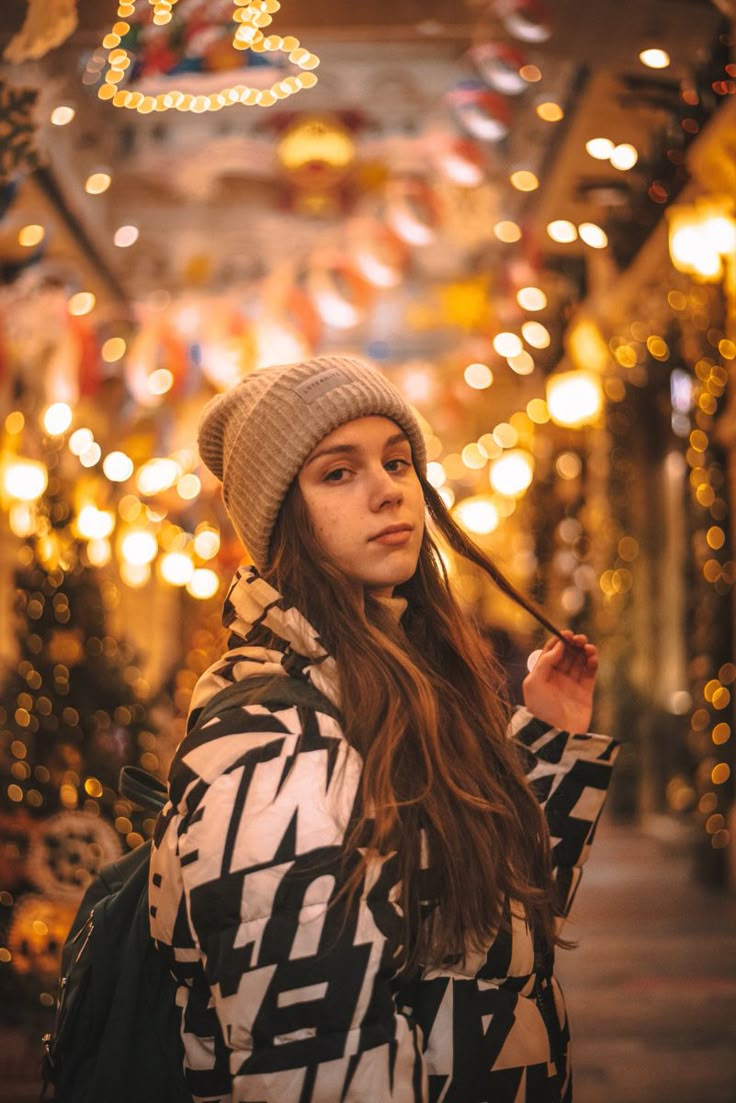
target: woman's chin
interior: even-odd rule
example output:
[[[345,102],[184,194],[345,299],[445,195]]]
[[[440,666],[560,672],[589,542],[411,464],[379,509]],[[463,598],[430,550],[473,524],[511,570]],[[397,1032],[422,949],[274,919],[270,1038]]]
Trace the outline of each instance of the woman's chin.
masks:
[[[400,585],[412,578],[416,571],[418,556],[408,549],[397,549],[380,562],[362,563],[353,569],[345,563],[342,568],[347,575],[366,589],[385,589]]]
[[[388,572],[384,575],[376,575],[369,578],[361,578],[361,583],[366,590],[387,590],[402,584],[410,579],[414,573],[414,569],[411,570]]]

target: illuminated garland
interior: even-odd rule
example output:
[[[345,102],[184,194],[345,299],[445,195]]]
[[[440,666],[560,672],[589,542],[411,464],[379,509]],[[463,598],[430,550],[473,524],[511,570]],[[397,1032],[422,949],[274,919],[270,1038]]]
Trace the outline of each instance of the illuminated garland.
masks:
[[[690,469],[689,481],[693,502],[697,510],[708,511],[707,529],[699,522],[695,548],[696,564],[706,584],[721,597],[727,596],[736,580],[736,562],[728,557],[727,527],[728,501],[718,493],[725,484],[725,473],[712,449],[713,428],[719,402],[726,389],[729,375],[725,367],[710,357],[701,357],[693,367],[696,380],[693,395],[696,406],[694,417],[696,425],[689,435],[686,460]],[[712,849],[723,849],[729,845],[731,838],[725,815],[731,796],[731,771],[727,746],[732,734],[727,711],[731,703],[733,683],[736,679],[736,666],[731,662],[724,662],[714,671],[700,670],[690,725],[695,740],[704,739],[710,728],[709,748],[701,759],[697,776],[699,794],[697,809]],[[717,347],[723,359],[732,360],[736,352],[733,342],[724,338]]]
[[[233,37],[233,47],[239,51],[251,50],[256,53],[284,53],[302,72],[279,79],[265,90],[240,83],[229,86],[216,93],[195,95],[177,90],[154,95],[118,88],[131,64],[129,53],[121,43],[131,29],[128,19],[136,13],[136,0],[120,0],[117,11],[118,19],[101,44],[107,52],[107,67],[103,84],[98,91],[99,98],[119,107],[135,110],[142,114],[167,111],[172,109],[202,113],[240,104],[247,105],[269,106],[315,84],[318,79],[312,71],[319,63],[319,59],[302,45],[295,36],[264,35],[263,31],[272,21],[272,16],[281,6],[278,0],[233,0],[235,10],[232,18],[238,26]],[[148,0],[154,11],[153,22],[158,26],[165,26],[172,19],[172,9],[178,0]]]

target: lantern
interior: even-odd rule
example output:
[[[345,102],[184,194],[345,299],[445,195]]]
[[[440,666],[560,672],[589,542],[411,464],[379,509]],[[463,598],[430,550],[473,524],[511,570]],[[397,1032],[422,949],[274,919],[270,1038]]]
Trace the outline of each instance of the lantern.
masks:
[[[474,47],[470,51],[470,56],[483,80],[497,92],[507,95],[519,95],[529,86],[520,74],[520,70],[526,63],[524,56],[510,44],[503,42],[486,42]]]
[[[407,250],[405,245],[395,233],[378,219],[353,219],[348,228],[349,253],[356,269],[362,277],[376,288],[391,288],[400,284],[407,261]]]
[[[459,83],[447,93],[448,103],[458,122],[470,136],[481,141],[499,142],[509,133],[510,113],[508,103],[501,95],[487,88],[483,82],[472,80],[466,80]]]
[[[389,182],[386,191],[386,217],[391,228],[398,237],[408,245],[425,246],[434,241],[438,222],[437,207],[432,190],[426,182],[419,178],[406,177]]]
[[[516,38],[525,42],[536,44],[546,42],[551,36],[551,27],[549,11],[542,0],[496,0],[496,10],[507,32]]]
[[[307,276],[307,290],[323,321],[329,326],[340,329],[353,328],[363,320],[372,297],[372,290],[367,282],[356,273],[346,258],[337,252],[325,251],[316,255],[310,266]]]

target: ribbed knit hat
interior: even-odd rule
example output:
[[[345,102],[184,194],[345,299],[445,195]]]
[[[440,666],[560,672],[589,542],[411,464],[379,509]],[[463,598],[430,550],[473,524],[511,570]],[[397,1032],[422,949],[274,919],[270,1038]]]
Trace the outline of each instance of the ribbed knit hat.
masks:
[[[374,367],[356,359],[335,356],[315,358],[301,363],[270,367],[254,372],[229,391],[213,398],[204,408],[199,425],[198,444],[203,463],[222,481],[224,503],[235,529],[256,566],[262,570],[268,561],[271,537],[281,504],[296,474],[320,440],[346,422],[356,418],[373,415],[384,416],[396,422],[408,435],[415,464],[423,472],[427,460],[422,434],[415,415],[394,385]]]

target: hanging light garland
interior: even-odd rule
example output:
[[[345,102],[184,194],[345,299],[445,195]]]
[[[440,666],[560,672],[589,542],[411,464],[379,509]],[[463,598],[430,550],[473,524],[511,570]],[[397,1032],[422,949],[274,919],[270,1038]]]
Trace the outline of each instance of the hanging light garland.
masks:
[[[122,42],[132,28],[128,21],[135,13],[137,0],[120,0],[117,11],[118,20],[103,40],[102,45],[107,52],[107,68],[103,83],[98,92],[99,98],[120,107],[146,114],[174,109],[196,113],[218,110],[239,104],[269,106],[317,83],[317,76],[311,71],[319,65],[319,58],[304,47],[295,36],[264,35],[263,29],[272,22],[272,16],[282,7],[278,0],[234,0],[233,20],[238,25],[233,38],[233,47],[239,51],[251,50],[255,53],[284,53],[301,72],[280,79],[267,88],[259,88],[243,84],[233,84],[216,93],[195,95],[176,89],[155,95],[145,94],[141,91],[118,88],[131,64],[131,57]],[[162,27],[171,21],[176,0],[147,0],[153,11],[153,23]]]

